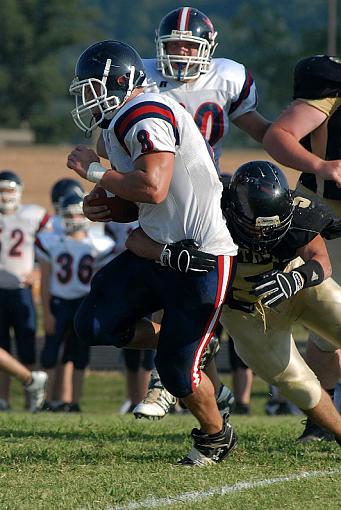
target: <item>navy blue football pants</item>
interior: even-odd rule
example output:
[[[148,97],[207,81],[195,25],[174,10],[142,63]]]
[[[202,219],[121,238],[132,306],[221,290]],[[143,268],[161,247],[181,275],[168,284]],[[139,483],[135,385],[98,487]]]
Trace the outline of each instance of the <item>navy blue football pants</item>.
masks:
[[[217,265],[215,270],[201,276],[179,273],[169,268],[163,267],[153,261],[139,257],[129,251],[125,251],[110,262],[95,275],[92,281],[91,292],[82,302],[75,317],[75,329],[81,340],[87,345],[113,345],[117,347],[126,347],[133,337],[137,321],[160,309],[164,310],[155,363],[163,383],[172,394],[180,398],[191,394],[200,381],[200,361],[203,353],[213,334],[219,319],[223,303],[234,276],[235,268],[235,257],[217,256]]]
[[[35,345],[36,323],[36,313],[33,301],[31,287],[14,289],[0,289],[0,346],[8,352],[11,352],[11,339],[10,330],[13,328],[18,357],[21,362],[28,365],[34,364],[35,360]]]
[[[75,314],[83,298],[71,299],[64,299],[57,297],[52,297],[50,304],[51,311],[56,320],[56,327],[55,334],[51,335],[46,335],[44,346],[41,353],[41,363],[43,368],[48,369],[55,368],[59,360],[64,364],[70,361],[73,362],[75,368],[79,370],[84,370],[89,362],[89,346],[85,346],[75,333],[73,324]]]

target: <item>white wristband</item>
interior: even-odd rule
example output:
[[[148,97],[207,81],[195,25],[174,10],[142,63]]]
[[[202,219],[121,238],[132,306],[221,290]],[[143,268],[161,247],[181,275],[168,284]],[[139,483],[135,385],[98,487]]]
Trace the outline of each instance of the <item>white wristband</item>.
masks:
[[[87,180],[97,184],[100,182],[104,174],[106,173],[107,169],[102,166],[99,162],[92,162],[89,166],[86,175]]]

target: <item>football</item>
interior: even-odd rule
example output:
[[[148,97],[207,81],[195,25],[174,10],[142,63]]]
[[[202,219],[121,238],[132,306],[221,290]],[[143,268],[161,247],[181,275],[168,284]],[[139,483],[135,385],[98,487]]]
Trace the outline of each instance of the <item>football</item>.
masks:
[[[106,205],[110,210],[111,216],[111,220],[120,223],[127,223],[135,221],[138,219],[138,208],[135,203],[114,195],[97,184],[90,193],[89,196],[91,205]],[[91,199],[91,196],[96,194],[99,197]]]

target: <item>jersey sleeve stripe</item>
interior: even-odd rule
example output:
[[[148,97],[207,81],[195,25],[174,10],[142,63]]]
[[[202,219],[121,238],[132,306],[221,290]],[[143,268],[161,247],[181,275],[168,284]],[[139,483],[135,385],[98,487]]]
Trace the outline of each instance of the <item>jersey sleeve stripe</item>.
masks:
[[[37,232],[38,232],[44,228],[49,220],[49,216],[46,212],[38,227]]]
[[[240,94],[237,100],[231,104],[229,111],[229,114],[233,113],[248,96],[249,96],[251,87],[254,81],[250,72],[248,71],[247,70],[246,78],[244,82],[244,84]]]
[[[35,240],[35,248],[36,248],[38,252],[42,252],[46,257],[50,258],[50,254],[48,250],[44,247],[39,238],[37,237]]]
[[[161,103],[147,101],[136,105],[135,105],[124,113],[115,123],[114,130],[117,138],[126,151],[128,152],[124,140],[126,135],[135,124],[141,120],[148,118],[157,118],[162,119],[169,123],[172,126],[175,139],[177,144],[179,144],[179,136],[175,118],[171,109]]]

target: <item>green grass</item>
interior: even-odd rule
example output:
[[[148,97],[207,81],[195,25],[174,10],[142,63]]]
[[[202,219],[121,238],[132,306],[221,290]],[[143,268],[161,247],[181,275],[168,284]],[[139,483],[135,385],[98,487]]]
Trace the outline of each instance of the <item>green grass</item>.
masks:
[[[189,430],[197,424],[192,417],[171,415],[159,422],[136,421],[132,416],[119,417],[116,412],[123,399],[123,380],[120,374],[91,374],[87,377],[81,415],[70,415],[43,413],[31,416],[21,411],[23,401],[19,384],[13,384],[12,412],[0,414],[0,510],[94,509],[105,510],[119,506],[126,509],[128,503],[142,501],[149,497],[158,498],[176,497],[184,493],[194,493],[243,482],[250,482],[303,472],[339,470],[335,474],[251,488],[222,496],[216,494],[196,501],[176,500],[167,506],[147,504],[142,508],[205,509],[267,510],[271,509],[330,510],[341,508],[341,449],[334,443],[299,445],[294,440],[302,430],[301,417],[280,417],[270,418],[264,415],[267,386],[256,378],[252,402],[252,417],[231,417],[238,434],[240,443],[234,453],[224,462],[213,467],[192,469],[173,466],[174,462],[190,450]]]

